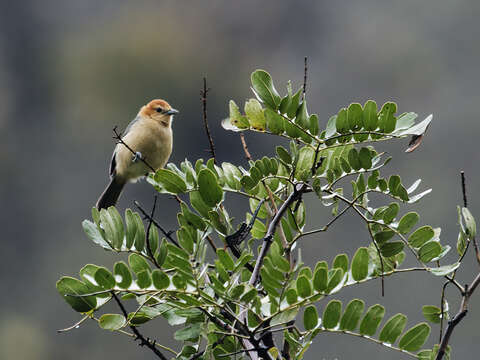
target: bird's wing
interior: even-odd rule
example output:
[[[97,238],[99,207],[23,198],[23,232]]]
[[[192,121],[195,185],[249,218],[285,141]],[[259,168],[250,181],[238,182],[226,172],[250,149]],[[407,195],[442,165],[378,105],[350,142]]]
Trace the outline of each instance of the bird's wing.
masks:
[[[115,174],[116,166],[116,161],[115,156],[116,158],[116,152],[114,151],[112,156],[110,166],[109,173],[112,178]]]
[[[135,124],[137,123],[140,118],[141,117],[137,115],[129,124],[125,130],[122,136],[123,137],[128,134],[131,129],[134,125]]]

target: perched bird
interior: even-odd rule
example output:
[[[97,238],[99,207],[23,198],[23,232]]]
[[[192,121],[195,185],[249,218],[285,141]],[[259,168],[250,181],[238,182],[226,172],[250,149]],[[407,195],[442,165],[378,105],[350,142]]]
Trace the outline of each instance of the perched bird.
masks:
[[[156,99],[151,101],[146,105],[141,108],[137,116],[128,126],[122,136],[122,140],[127,146],[120,142],[115,147],[111,161],[110,168],[110,173],[111,181],[99,198],[96,205],[97,209],[107,208],[110,206],[115,205],[119,197],[124,186],[128,182],[134,182],[139,178],[146,175],[154,169],[156,170],[165,166],[172,151],[172,130],[171,126],[174,114],[179,112],[174,109],[165,101],[160,99]],[[131,150],[136,153],[134,155]]]

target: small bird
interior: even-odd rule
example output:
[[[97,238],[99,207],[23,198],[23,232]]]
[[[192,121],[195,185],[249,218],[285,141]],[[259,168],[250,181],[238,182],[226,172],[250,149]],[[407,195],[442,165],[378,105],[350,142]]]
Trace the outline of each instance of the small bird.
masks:
[[[110,182],[98,200],[96,206],[99,210],[115,205],[124,187],[127,182],[135,182],[137,179],[146,175],[154,169],[156,170],[164,167],[167,162],[172,151],[172,140],[173,142],[171,123],[172,125],[173,115],[177,114],[179,110],[174,109],[165,101],[161,99],[156,99],[151,101],[146,105],[141,108],[137,116],[128,126],[122,136],[122,140],[127,146],[120,142],[115,147],[111,161],[110,168]],[[131,150],[136,153],[134,155]]]

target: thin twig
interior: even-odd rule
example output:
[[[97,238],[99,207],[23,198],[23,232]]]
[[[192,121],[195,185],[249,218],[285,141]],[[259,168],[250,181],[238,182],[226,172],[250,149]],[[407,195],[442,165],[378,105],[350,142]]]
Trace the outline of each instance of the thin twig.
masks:
[[[247,146],[244,134],[242,133],[244,132],[240,132],[239,134],[241,141],[244,153],[245,153],[245,157],[248,161],[252,160],[252,158]]]
[[[465,180],[465,176],[464,171],[461,171],[461,184],[462,188],[463,202],[465,208],[467,208],[468,207],[467,202],[466,189]]]
[[[151,248],[150,237],[150,230],[153,222],[153,218],[156,206],[157,198],[156,194],[154,197],[154,202],[151,213],[149,219],[147,229],[145,234],[147,251],[153,262],[156,267],[160,269],[161,268],[156,259]]]
[[[208,139],[209,143],[210,150],[209,151],[211,155],[214,160],[214,163],[217,164],[214,142],[210,132],[207,117],[207,94],[210,90],[211,89],[207,88],[206,77],[204,77],[203,80],[203,90],[200,92],[201,96],[202,105],[203,113],[203,119],[204,125]]]
[[[135,335],[137,337],[135,338],[140,340],[140,346],[147,346],[153,353],[157,355],[157,357],[163,360],[168,360],[166,356],[158,349],[157,349],[155,345],[156,341],[150,341],[147,337],[147,339],[140,333],[136,326],[134,326],[130,324],[129,326]],[[127,322],[128,320],[128,314],[125,308],[122,303],[117,296],[114,291],[111,291],[112,296],[117,303],[123,314],[126,320]]]
[[[123,140],[120,133],[118,133],[117,128],[117,126],[116,125],[113,129],[114,135],[115,133],[114,139],[118,140],[117,141],[123,145],[135,156],[137,155],[137,153],[123,141]],[[145,157],[142,156],[142,157],[137,158],[141,161],[153,172],[156,172],[156,170],[147,162]]]
[[[306,93],[307,81],[307,57],[305,57],[304,60],[304,74],[303,91],[303,100],[305,100]]]
[[[71,326],[66,328],[57,330],[57,333],[60,333],[67,332],[71,330],[79,328],[79,327],[84,321],[90,317],[90,315],[87,315],[85,316],[77,322]]]
[[[171,236],[171,232],[168,232],[155,220],[144,210],[138,201],[134,201],[134,205],[138,208],[144,217],[150,221],[162,232],[165,237],[178,247],[180,247],[177,241]]]

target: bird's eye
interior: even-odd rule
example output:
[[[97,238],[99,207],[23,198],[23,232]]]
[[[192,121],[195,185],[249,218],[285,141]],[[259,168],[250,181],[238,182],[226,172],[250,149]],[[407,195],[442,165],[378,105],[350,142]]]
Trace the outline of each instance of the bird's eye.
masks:
[[[162,113],[163,111],[163,109],[162,108],[158,108],[155,110],[159,113]]]

